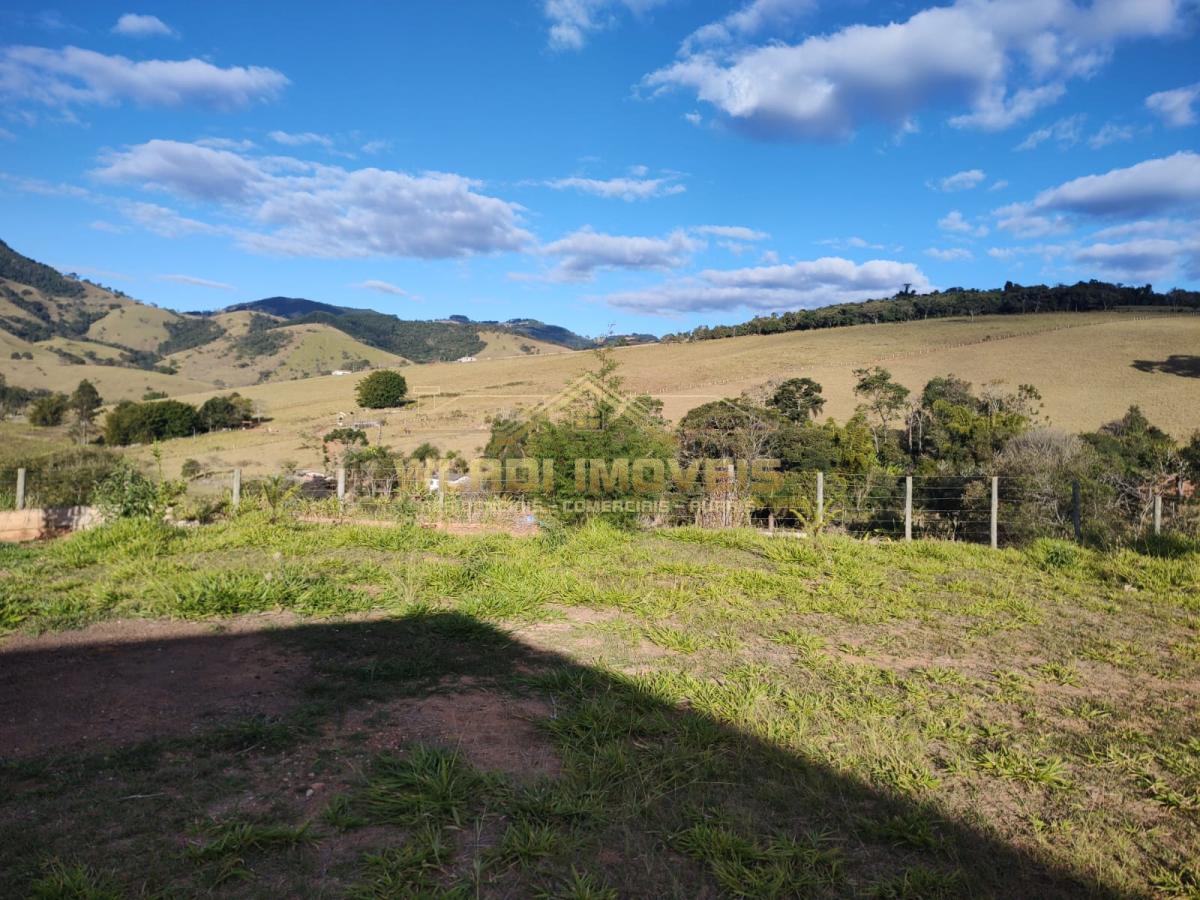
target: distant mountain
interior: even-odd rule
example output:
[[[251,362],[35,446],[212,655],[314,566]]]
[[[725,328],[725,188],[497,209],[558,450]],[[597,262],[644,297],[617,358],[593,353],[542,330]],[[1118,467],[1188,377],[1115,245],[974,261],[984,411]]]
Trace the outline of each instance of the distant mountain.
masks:
[[[225,308],[220,312],[252,311],[288,319],[292,319],[320,312],[338,315],[348,312],[363,312],[363,310],[348,308],[302,298],[296,298],[277,296],[254,301],[236,304]]]
[[[50,266],[35,261],[17,252],[4,242],[0,240],[0,278],[8,279],[30,287],[51,296],[72,297],[82,297],[85,292],[84,285],[80,281],[66,277]]]
[[[481,326],[490,330],[505,331],[575,350],[595,348],[599,342],[593,339],[582,336],[564,327],[545,323],[539,320],[530,318],[515,318],[504,321],[496,320],[474,321],[463,315],[452,315],[447,320],[459,324]]]

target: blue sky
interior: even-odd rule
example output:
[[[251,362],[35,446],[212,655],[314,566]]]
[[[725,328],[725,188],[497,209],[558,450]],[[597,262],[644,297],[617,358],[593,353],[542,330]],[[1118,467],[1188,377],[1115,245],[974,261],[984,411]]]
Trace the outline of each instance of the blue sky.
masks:
[[[283,293],[425,319],[457,313],[480,319],[532,316],[596,335],[610,330],[664,332],[767,312],[891,294],[907,282],[920,289],[1102,278],[1167,288],[1200,286],[1200,13],[1186,0],[965,0],[942,6],[821,0],[527,0],[397,3],[112,4],[97,1],[54,7],[7,3],[0,8],[0,237],[24,253],[167,307],[190,311]]]

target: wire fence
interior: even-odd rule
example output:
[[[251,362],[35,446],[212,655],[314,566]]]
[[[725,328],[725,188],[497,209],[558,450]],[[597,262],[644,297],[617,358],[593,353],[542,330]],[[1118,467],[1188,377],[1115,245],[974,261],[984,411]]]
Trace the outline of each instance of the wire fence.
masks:
[[[945,475],[907,476],[889,473],[789,472],[775,493],[749,495],[734,485],[694,485],[690,491],[670,490],[649,496],[556,498],[530,493],[459,490],[389,473],[386,477],[346,472],[271,479],[244,479],[240,470],[203,473],[186,481],[186,491],[172,497],[169,514],[178,523],[208,522],[251,507],[267,510],[274,516],[315,523],[354,522],[381,524],[412,523],[432,528],[465,532],[495,529],[517,534],[530,533],[553,521],[575,521],[590,515],[613,515],[651,527],[750,527],[781,535],[827,532],[895,540],[950,540],[1010,547],[1044,536],[1107,545],[1159,535],[1200,535],[1200,500],[1190,482],[1144,487],[1121,494],[1104,485],[1057,479]],[[81,477],[66,482],[51,472],[21,470],[6,474],[0,484],[0,510],[85,507],[95,500],[94,484]]]

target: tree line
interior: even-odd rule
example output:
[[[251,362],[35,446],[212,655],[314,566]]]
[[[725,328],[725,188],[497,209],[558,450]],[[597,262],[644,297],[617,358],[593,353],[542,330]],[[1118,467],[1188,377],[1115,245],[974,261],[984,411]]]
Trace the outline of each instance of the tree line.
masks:
[[[1023,286],[1009,281],[1002,289],[982,290],[957,287],[921,294],[905,290],[890,298],[832,305],[810,310],[797,310],[756,317],[739,325],[700,326],[692,330],[664,336],[663,341],[696,341],[747,335],[760,335],[867,324],[893,323],[925,319],[987,315],[1007,315],[1046,312],[1082,312],[1147,307],[1194,311],[1200,310],[1200,292],[1175,289],[1165,294],[1156,293],[1151,285],[1136,287],[1091,280],[1070,285],[1045,286],[1041,285]]]

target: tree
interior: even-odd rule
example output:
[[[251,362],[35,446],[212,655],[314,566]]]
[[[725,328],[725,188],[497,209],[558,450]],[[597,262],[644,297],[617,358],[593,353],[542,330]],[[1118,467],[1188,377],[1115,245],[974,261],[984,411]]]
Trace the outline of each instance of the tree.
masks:
[[[89,380],[85,379],[80,381],[77,387],[70,397],[69,405],[71,410],[75,415],[81,443],[87,443],[88,433],[103,402],[97,390]]]
[[[201,427],[207,431],[213,431],[238,427],[247,419],[253,416],[253,401],[234,392],[228,395],[209,398],[199,407],[198,416]]]
[[[406,400],[408,389],[406,379],[397,372],[389,370],[380,370],[371,373],[357,383],[356,390],[357,399],[360,406],[371,409],[392,408],[402,406]]]
[[[29,422],[35,426],[48,427],[61,425],[69,406],[69,398],[63,393],[53,393],[34,400],[29,413]]]
[[[822,395],[822,385],[809,378],[793,378],[782,382],[767,402],[767,406],[777,410],[792,422],[806,422],[817,417],[827,403]]]
[[[107,444],[117,446],[139,443],[148,443],[158,440],[192,435],[202,430],[196,408],[180,401],[168,400],[145,403],[122,401],[105,418],[105,440]]]
[[[865,400],[863,407],[879,421],[878,429],[873,428],[875,446],[878,452],[889,425],[901,412],[910,393],[909,389],[894,381],[890,372],[876,365],[875,367],[857,369],[852,372],[858,380],[853,391]]]

